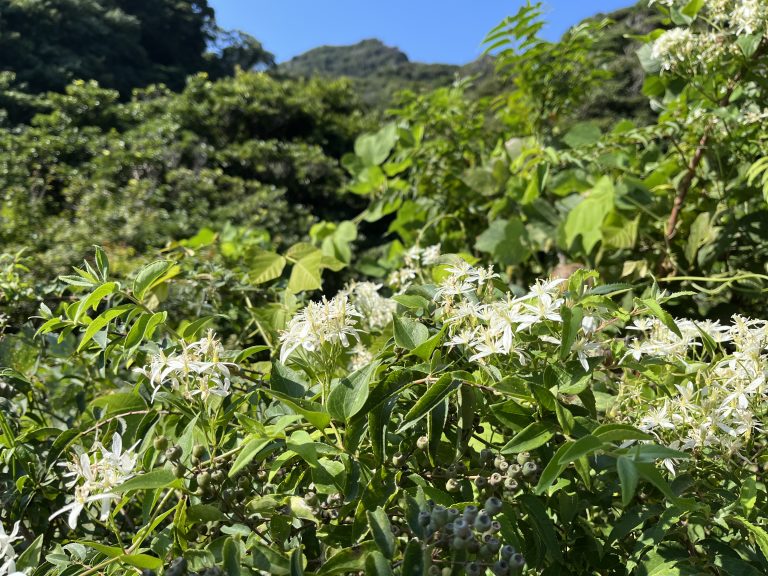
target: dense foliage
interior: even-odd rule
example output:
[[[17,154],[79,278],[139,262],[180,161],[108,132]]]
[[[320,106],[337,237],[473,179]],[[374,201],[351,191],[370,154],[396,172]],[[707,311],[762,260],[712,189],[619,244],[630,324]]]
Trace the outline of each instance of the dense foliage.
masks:
[[[273,64],[273,58],[256,40],[244,34],[225,33],[217,28],[212,9],[206,0],[51,0],[40,1],[2,0],[0,4],[0,71],[12,72],[24,89],[34,92],[62,89],[74,79],[95,79],[103,86],[116,89],[129,97],[133,88],[160,82],[177,89],[182,87],[187,76],[204,70],[216,75],[231,74],[237,64],[249,69],[256,64]],[[209,45],[216,41],[218,51],[209,52]]]
[[[468,95],[464,80],[423,94],[403,93],[387,121],[371,130],[347,82],[282,80],[251,71],[215,81],[192,75],[181,93],[154,85],[121,102],[117,92],[84,80],[43,96],[8,90],[6,99],[37,107],[35,118],[0,131],[1,239],[9,249],[0,262],[0,576],[362,574],[415,576],[596,575],[756,575],[768,573],[766,398],[768,391],[768,323],[762,303],[768,278],[768,160],[764,158],[768,6],[759,0],[652,1],[660,27],[638,40],[638,71],[628,81],[623,63],[605,67],[607,49],[616,43],[615,24],[598,17],[574,28],[558,43],[541,40],[539,7],[527,5],[486,38],[504,94],[489,99]],[[614,121],[624,95],[607,95],[606,86],[630,86],[640,78],[652,112]],[[88,252],[86,262],[54,280],[55,270]]]

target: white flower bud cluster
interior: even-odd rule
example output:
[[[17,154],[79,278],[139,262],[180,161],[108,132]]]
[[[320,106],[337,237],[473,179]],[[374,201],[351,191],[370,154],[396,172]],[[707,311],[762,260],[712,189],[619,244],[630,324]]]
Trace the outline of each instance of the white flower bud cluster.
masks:
[[[401,292],[405,290],[423,269],[435,265],[438,261],[441,255],[441,245],[438,244],[422,248],[418,246],[414,246],[407,250],[403,255],[404,266],[392,272],[388,279],[388,284],[393,287],[400,289]]]

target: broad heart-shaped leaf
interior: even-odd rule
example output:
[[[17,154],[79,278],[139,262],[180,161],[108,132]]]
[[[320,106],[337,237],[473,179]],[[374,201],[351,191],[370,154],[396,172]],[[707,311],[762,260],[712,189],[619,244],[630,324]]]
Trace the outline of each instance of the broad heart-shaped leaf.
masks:
[[[373,538],[381,552],[388,558],[393,558],[395,551],[395,539],[392,531],[392,527],[387,514],[381,507],[377,507],[374,511],[367,511],[366,514]]]
[[[429,330],[425,325],[415,320],[405,317],[394,316],[393,323],[395,343],[400,347],[410,351],[415,349],[429,338]]]
[[[437,381],[429,385],[424,395],[421,396],[413,407],[408,412],[405,416],[403,422],[398,431],[402,432],[414,426],[419,420],[425,416],[441,402],[445,398],[457,390],[461,386],[461,381],[453,377],[453,374],[443,374]]]
[[[156,469],[149,472],[134,477],[113,489],[116,493],[123,493],[136,490],[143,490],[160,489],[168,487],[178,480],[171,470],[163,469]]]
[[[331,390],[327,400],[327,408],[331,416],[338,421],[347,422],[362,409],[369,395],[371,381],[380,362],[373,362],[357,370],[340,380]]]
[[[274,252],[259,250],[248,261],[250,269],[248,276],[250,281],[255,284],[259,284],[273,280],[280,277],[286,264],[286,259],[282,256]]]
[[[499,451],[503,454],[510,454],[523,452],[533,450],[543,445],[555,435],[555,426],[541,422],[534,422],[513,436],[513,438]]]
[[[614,209],[614,187],[612,181],[607,177],[602,177],[591,190],[587,192],[586,197],[569,212],[564,227],[566,245],[571,246],[577,237],[581,236],[583,248],[588,254],[602,238],[601,227],[604,219]]]
[[[383,163],[387,158],[396,144],[398,137],[397,126],[392,123],[386,125],[377,132],[372,134],[365,134],[358,137],[354,145],[355,154],[368,166],[377,166]]]
[[[491,223],[488,229],[478,236],[475,245],[476,249],[490,254],[496,262],[504,266],[509,266],[517,264],[526,260],[530,254],[528,246],[528,234],[525,226],[519,218],[510,218],[509,220],[499,219]]]
[[[588,121],[575,124],[566,134],[562,140],[571,148],[576,148],[584,146],[588,146],[594,144],[600,140],[602,134],[600,128],[597,123]]]
[[[295,294],[304,291],[316,290],[322,288],[321,273],[321,269],[323,262],[323,253],[319,249],[302,257],[295,262],[292,269],[287,289],[290,292]]]

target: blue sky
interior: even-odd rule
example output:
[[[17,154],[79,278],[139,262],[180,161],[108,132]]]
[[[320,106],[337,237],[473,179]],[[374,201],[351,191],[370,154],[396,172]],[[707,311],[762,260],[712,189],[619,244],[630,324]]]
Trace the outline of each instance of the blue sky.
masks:
[[[215,9],[219,26],[228,29],[239,29],[251,34],[264,44],[265,48],[277,56],[278,61],[283,61],[317,46],[351,44],[367,38],[379,38],[389,45],[397,46],[415,61],[463,64],[475,59],[481,52],[481,41],[485,34],[505,17],[516,12],[525,0],[209,0]],[[546,37],[556,39],[569,27],[587,16],[631,5],[634,0],[544,0],[547,22]]]

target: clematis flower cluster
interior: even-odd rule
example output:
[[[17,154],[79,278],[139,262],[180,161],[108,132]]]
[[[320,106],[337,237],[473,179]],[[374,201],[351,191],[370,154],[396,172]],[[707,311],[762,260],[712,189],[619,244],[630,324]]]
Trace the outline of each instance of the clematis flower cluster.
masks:
[[[0,576],[25,576],[23,572],[17,571],[15,563],[17,556],[12,544],[15,540],[20,540],[19,531],[20,523],[16,522],[10,534],[7,534],[1,522],[0,525]]]
[[[379,292],[383,285],[370,282],[351,282],[341,293],[347,295],[352,305],[361,315],[360,323],[366,331],[376,331],[385,328],[392,322],[393,314],[396,308],[396,302],[382,296]]]
[[[392,272],[388,279],[388,284],[394,288],[399,289],[401,293],[406,290],[424,269],[436,264],[441,256],[441,245],[438,244],[422,248],[416,245],[408,249],[403,255],[403,260],[404,266]]]
[[[97,442],[91,454],[81,453],[70,462],[62,463],[68,471],[64,476],[72,479],[66,485],[74,490],[73,501],[51,515],[49,520],[68,512],[68,525],[72,530],[76,529],[80,514],[89,506],[99,504],[101,521],[108,519],[112,503],[119,498],[114,492],[114,489],[135,475],[137,456],[134,451],[138,443],[124,451],[121,434],[115,433],[112,438],[111,450]]]
[[[281,346],[280,361],[284,363],[296,350],[303,350],[307,352],[319,351],[326,345],[340,344],[342,348],[349,348],[353,341],[359,342],[359,322],[363,316],[351,303],[349,297],[346,293],[340,293],[329,301],[325,298],[318,302],[311,302],[291,319],[286,329],[280,337]]]
[[[634,327],[644,335],[633,340],[625,358],[657,357],[694,376],[681,384],[675,384],[671,390],[658,390],[656,399],[642,396],[636,381],[627,382],[622,388],[619,401],[619,419],[632,422],[673,448],[688,451],[715,450],[728,457],[739,454],[750,438],[762,430],[760,419],[768,394],[766,383],[768,375],[768,322],[734,315],[730,326],[711,321],[698,323],[684,319],[676,321],[683,337],[676,336],[654,319],[637,322]],[[705,364],[701,359],[704,333],[712,341],[725,346],[728,351]],[[639,415],[635,409],[640,401],[648,408]]]
[[[561,293],[565,279],[539,280],[524,295],[517,297],[507,296],[500,299],[493,291],[493,280],[499,276],[490,268],[477,268],[461,261],[446,269],[449,274],[440,284],[434,297],[441,304],[443,321],[448,327],[450,337],[446,345],[459,348],[469,355],[469,360],[486,362],[490,357],[509,356],[516,358],[521,364],[526,364],[528,358],[527,343],[522,343],[517,336],[522,333],[530,333],[534,327],[547,323],[555,325],[562,323],[561,308],[565,301]],[[603,346],[589,340],[598,319],[592,315],[584,318],[579,340],[571,347],[586,371],[589,367],[588,358],[601,355]],[[554,338],[549,331],[538,335],[538,341],[559,345],[561,338]]]
[[[223,397],[229,395],[231,386],[230,375],[230,368],[233,364],[221,360],[224,350],[213,331],[209,330],[206,336],[199,341],[189,344],[182,343],[181,353],[166,355],[161,351],[152,357],[148,366],[137,371],[147,377],[153,386],[153,401],[159,391],[166,387],[174,391],[180,391],[187,398],[198,396],[204,401],[213,395]]]

